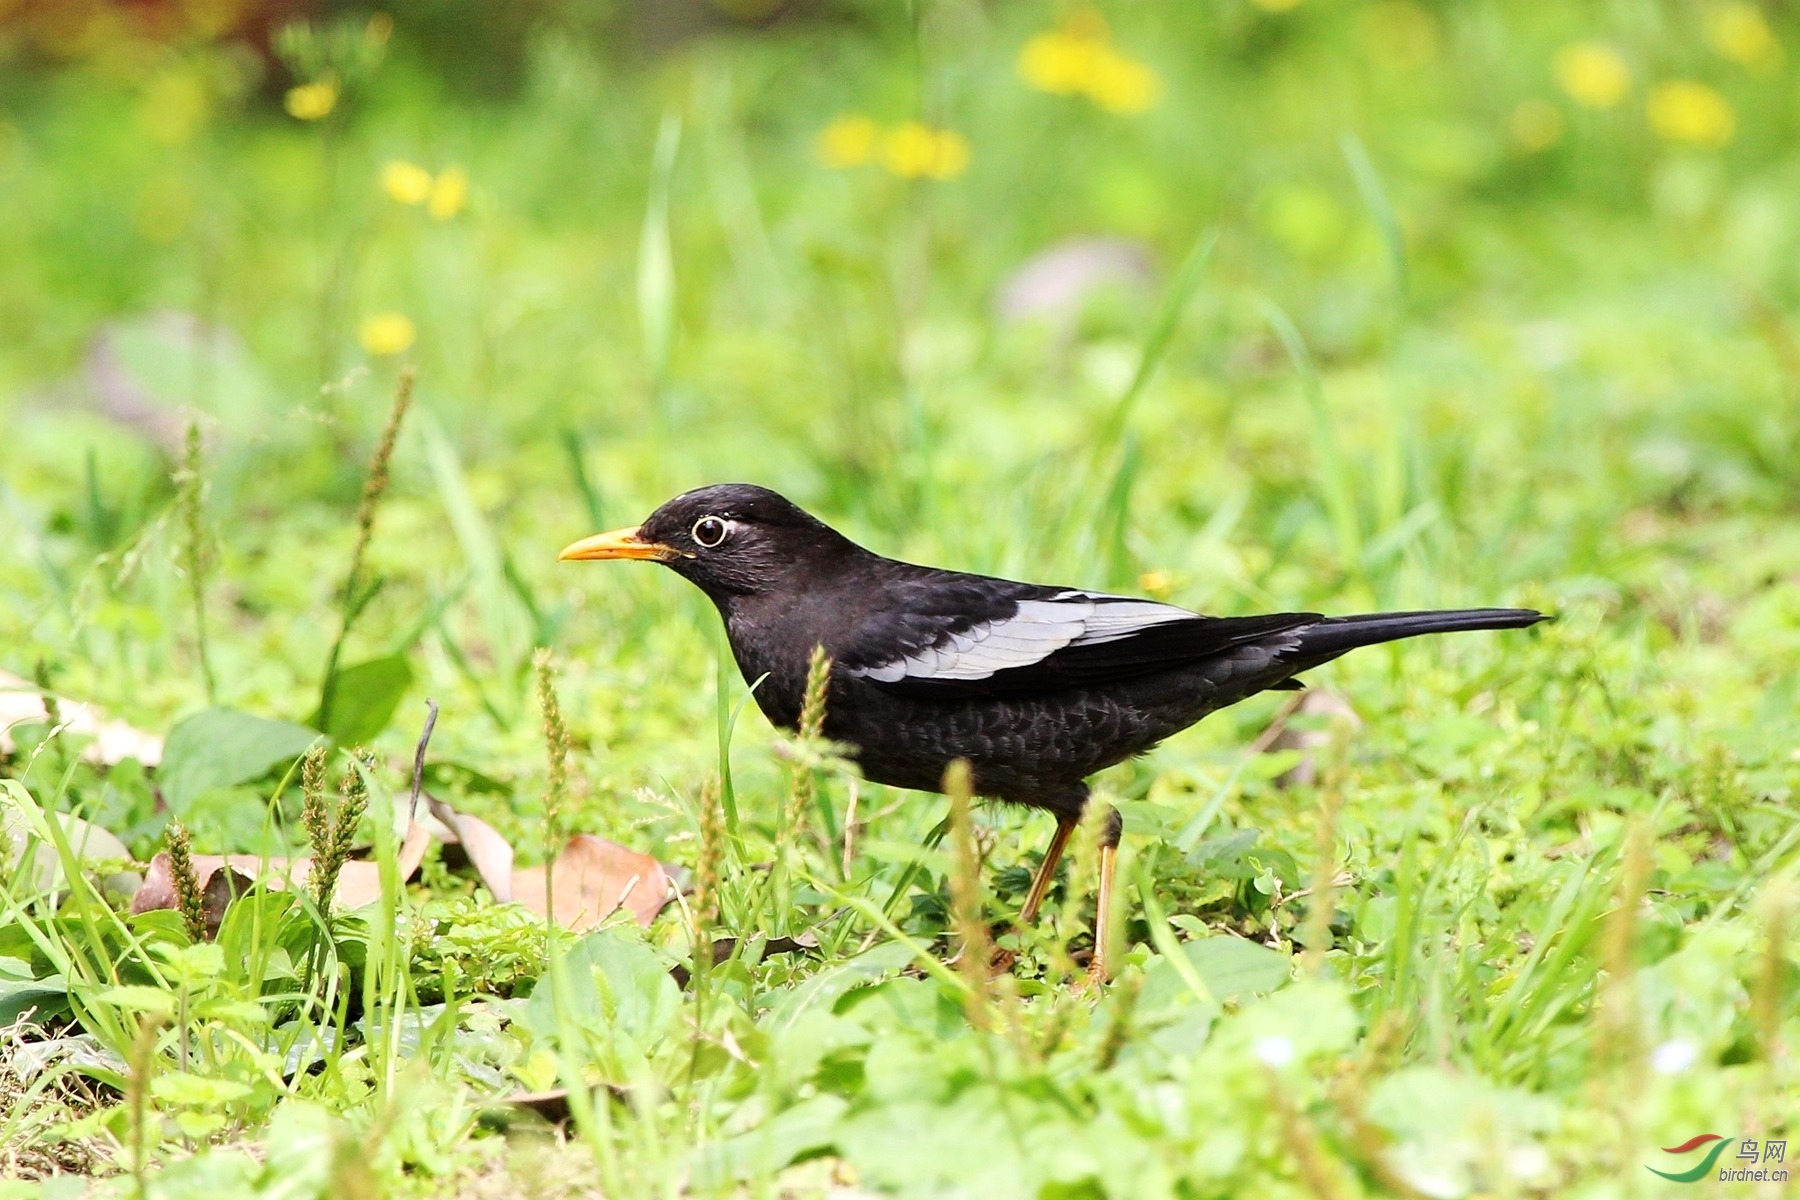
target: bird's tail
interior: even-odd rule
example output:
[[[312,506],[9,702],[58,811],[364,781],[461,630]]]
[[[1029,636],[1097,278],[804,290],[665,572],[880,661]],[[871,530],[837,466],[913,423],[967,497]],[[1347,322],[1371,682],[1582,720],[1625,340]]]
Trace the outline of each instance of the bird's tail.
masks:
[[[1330,617],[1295,631],[1299,645],[1283,657],[1322,663],[1357,648],[1427,634],[1466,631],[1523,628],[1547,619],[1546,614],[1530,609],[1486,608],[1476,609],[1386,613]]]

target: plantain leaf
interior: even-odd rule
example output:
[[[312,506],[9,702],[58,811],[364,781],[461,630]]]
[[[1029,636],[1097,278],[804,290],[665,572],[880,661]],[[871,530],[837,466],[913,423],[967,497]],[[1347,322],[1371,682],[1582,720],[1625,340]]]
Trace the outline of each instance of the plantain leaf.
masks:
[[[333,686],[330,713],[315,713],[312,723],[340,746],[353,746],[371,741],[387,727],[404,695],[415,681],[413,671],[404,655],[392,655],[359,663],[339,671]]]
[[[185,818],[195,798],[207,791],[243,784],[261,777],[274,767],[302,755],[318,738],[314,730],[291,723],[266,719],[226,708],[210,708],[189,716],[177,724],[168,737],[158,775],[159,788],[172,813]]]

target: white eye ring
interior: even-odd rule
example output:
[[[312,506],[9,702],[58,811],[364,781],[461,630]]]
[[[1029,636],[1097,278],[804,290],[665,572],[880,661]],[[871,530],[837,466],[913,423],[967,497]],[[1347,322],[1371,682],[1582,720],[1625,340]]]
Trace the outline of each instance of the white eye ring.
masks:
[[[689,533],[695,543],[704,548],[715,548],[722,544],[732,529],[732,523],[713,514],[698,519]]]

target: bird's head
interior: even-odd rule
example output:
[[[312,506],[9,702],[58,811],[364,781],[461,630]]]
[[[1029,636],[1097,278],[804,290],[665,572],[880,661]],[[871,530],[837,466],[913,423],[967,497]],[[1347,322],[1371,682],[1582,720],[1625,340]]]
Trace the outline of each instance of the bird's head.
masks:
[[[816,571],[838,553],[855,552],[854,544],[775,492],[750,484],[720,484],[693,490],[665,502],[640,525],[591,536],[563,548],[558,560],[634,559],[661,562],[694,583],[717,601],[733,595],[753,595],[789,585],[797,572]]]

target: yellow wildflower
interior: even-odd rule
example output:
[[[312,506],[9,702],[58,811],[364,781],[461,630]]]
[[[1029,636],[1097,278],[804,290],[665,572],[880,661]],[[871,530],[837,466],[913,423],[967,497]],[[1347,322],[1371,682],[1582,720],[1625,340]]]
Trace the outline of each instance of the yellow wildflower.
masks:
[[[433,219],[441,221],[451,219],[463,209],[467,200],[469,183],[466,171],[459,166],[451,166],[440,172],[431,188],[426,210]]]
[[[410,318],[400,312],[381,312],[368,317],[360,324],[359,339],[365,351],[374,356],[390,356],[399,354],[413,345],[416,335],[416,328]]]
[[[1619,103],[1630,89],[1631,79],[1629,68],[1621,55],[1609,46],[1594,41],[1569,44],[1557,52],[1552,67],[1559,84],[1570,97],[1583,106],[1595,109],[1611,108]]]
[[[966,169],[970,156],[969,144],[962,136],[949,130],[937,129],[916,121],[909,121],[894,127],[881,139],[881,164],[894,174],[904,178],[926,177],[939,180],[955,179]]]
[[[1098,59],[1087,83],[1087,93],[1103,109],[1118,114],[1129,114],[1143,111],[1153,106],[1160,93],[1160,78],[1147,66],[1109,50]]]
[[[1017,66],[1021,77],[1035,89],[1053,94],[1073,95],[1085,91],[1099,55],[1106,49],[1103,43],[1058,31],[1033,36],[1022,48]]]
[[[291,116],[304,121],[315,121],[327,116],[335,109],[339,96],[339,87],[335,78],[329,76],[290,88],[285,97],[285,107]]]
[[[1154,570],[1141,574],[1138,581],[1138,587],[1142,591],[1156,597],[1165,597],[1172,591],[1173,583],[1168,573],[1161,570]]]
[[[865,115],[851,113],[838,116],[819,134],[816,147],[817,156],[826,166],[836,169],[845,169],[869,163],[874,156],[880,132],[877,122]]]
[[[387,195],[398,203],[410,205],[422,204],[430,197],[433,189],[433,179],[431,173],[418,165],[404,160],[392,160],[384,165],[380,173],[380,183]]]
[[[1717,5],[1708,11],[1705,21],[1705,32],[1708,41],[1718,53],[1743,65],[1755,68],[1771,66],[1780,56],[1781,48],[1760,8],[1750,3],[1732,2]]]
[[[1156,102],[1162,83],[1152,68],[1118,51],[1111,43],[1109,30],[1103,18],[1095,10],[1083,8],[1072,13],[1059,29],[1036,35],[1023,45],[1016,65],[1021,78],[1032,88],[1055,95],[1085,95],[1107,111],[1124,114],[1144,111]]]
[[[1528,99],[1515,106],[1510,115],[1508,126],[1513,142],[1526,153],[1537,153],[1549,148],[1560,140],[1566,127],[1562,111],[1554,104],[1544,99]]]
[[[1646,114],[1652,129],[1663,139],[1714,149],[1727,145],[1735,135],[1735,115],[1727,99],[1714,89],[1698,81],[1678,80],[1657,84],[1647,97]]]

